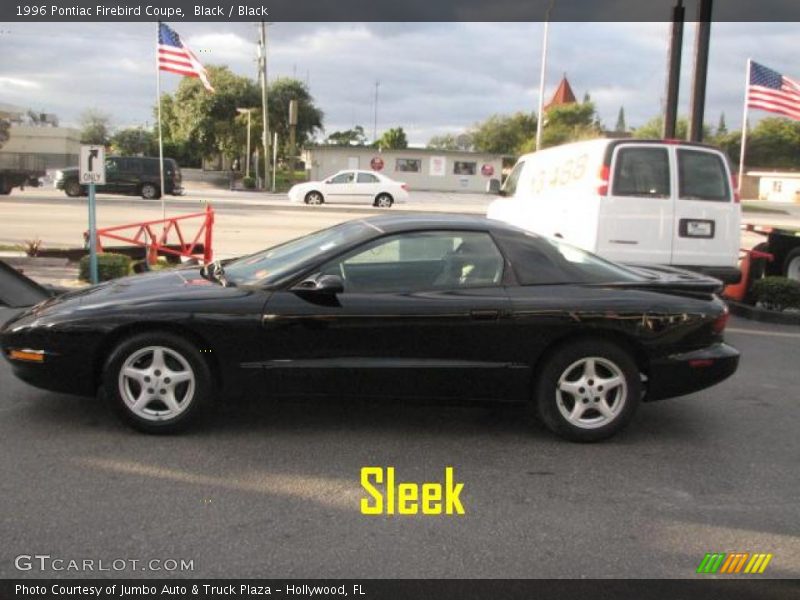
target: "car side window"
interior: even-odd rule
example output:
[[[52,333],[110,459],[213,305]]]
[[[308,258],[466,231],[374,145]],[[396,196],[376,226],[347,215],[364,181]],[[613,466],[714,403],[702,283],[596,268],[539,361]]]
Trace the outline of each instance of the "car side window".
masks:
[[[679,196],[682,199],[725,202],[730,200],[730,191],[724,163],[721,157],[714,153],[691,150],[678,150]]]
[[[120,169],[119,160],[115,158],[108,158],[105,163],[106,171],[110,173],[117,173]]]
[[[426,291],[496,286],[502,281],[504,262],[503,257],[489,234],[485,232],[461,231],[433,231],[407,233],[390,236],[374,241],[342,258],[337,259],[323,267],[321,274],[335,274],[341,276],[344,282],[345,293],[384,293]]]
[[[354,179],[354,173],[350,172],[345,172],[347,173],[342,173],[336,176],[330,180],[330,183],[335,184],[342,184],[351,183]]]
[[[513,197],[516,193],[519,180],[525,165],[525,161],[519,161],[506,180],[502,188],[506,196]]]
[[[670,197],[670,173],[668,152],[666,148],[643,147],[620,148],[616,155],[612,193],[615,196],[625,196],[665,198]]]
[[[380,179],[374,175],[367,173],[359,173],[357,177],[357,183],[378,183]]]

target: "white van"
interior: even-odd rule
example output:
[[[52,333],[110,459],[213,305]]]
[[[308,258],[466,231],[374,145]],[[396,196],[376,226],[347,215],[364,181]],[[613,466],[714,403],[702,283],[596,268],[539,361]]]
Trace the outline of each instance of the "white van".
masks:
[[[671,265],[708,274],[728,282],[738,281],[740,275],[738,267],[741,213],[728,161],[720,151],[710,146],[679,141],[622,139],[599,139],[560,146],[521,156],[502,188],[494,181],[494,190],[502,196],[489,205],[486,215],[550,237],[555,237],[614,261],[632,264]]]

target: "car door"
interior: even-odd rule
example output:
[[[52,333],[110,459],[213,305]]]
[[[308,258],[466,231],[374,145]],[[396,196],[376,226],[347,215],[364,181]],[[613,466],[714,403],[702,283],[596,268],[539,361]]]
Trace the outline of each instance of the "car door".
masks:
[[[326,202],[349,202],[353,200],[355,196],[355,172],[351,171],[345,171],[335,175],[326,181],[324,194]]]
[[[308,393],[403,397],[417,396],[502,398],[513,396],[526,372],[517,371],[505,358],[508,337],[514,334],[508,312],[510,304],[503,283],[506,266],[502,255],[487,232],[428,231],[403,233],[380,238],[320,267],[313,276],[338,275],[344,280],[344,291],[336,296],[317,296],[287,289],[275,292],[265,307],[263,364],[267,389],[271,394]]]
[[[355,201],[372,203],[376,197],[382,190],[381,180],[375,174],[364,172],[357,172],[354,199]]]
[[[106,184],[97,187],[97,192],[110,193],[119,193],[121,189],[121,159],[117,157],[111,157],[106,159],[105,167],[106,173]]]
[[[656,264],[669,264],[672,255],[674,207],[671,173],[671,158],[668,146],[661,144],[637,144],[621,144],[615,149],[611,164],[612,178],[608,196],[597,198],[601,204],[599,215],[597,248],[600,255],[608,259],[633,263]]]
[[[672,264],[687,266],[737,266],[740,243],[740,206],[735,202],[728,165],[720,153],[714,150],[698,147],[677,147],[676,152],[676,162],[677,196],[673,237]]]

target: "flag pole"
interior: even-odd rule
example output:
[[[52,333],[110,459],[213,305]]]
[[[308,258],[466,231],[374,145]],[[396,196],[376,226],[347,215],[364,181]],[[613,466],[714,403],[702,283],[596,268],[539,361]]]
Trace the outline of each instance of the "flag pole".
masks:
[[[737,189],[738,194],[741,196],[744,173],[744,168],[746,148],[747,136],[748,104],[751,67],[752,59],[748,58],[747,62],[745,84],[744,107],[743,112],[740,156]]]
[[[161,22],[157,20],[156,43],[156,53],[157,89],[157,107],[158,129],[159,161],[160,185],[160,189],[162,213],[162,219],[166,220],[165,198],[164,177],[164,165],[163,148],[162,125],[161,95],[160,78],[160,71],[158,47],[160,38],[160,28]],[[166,222],[164,225],[166,229]]]

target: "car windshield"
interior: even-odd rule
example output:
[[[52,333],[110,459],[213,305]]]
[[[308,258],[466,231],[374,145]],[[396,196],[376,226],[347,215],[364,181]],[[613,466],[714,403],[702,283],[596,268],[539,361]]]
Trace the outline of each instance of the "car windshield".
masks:
[[[326,255],[337,249],[369,237],[376,230],[372,226],[361,220],[347,222],[285,243],[255,254],[243,257],[226,264],[224,268],[225,278],[238,285],[251,285],[255,284],[270,285],[280,280],[305,263],[318,256]]]

